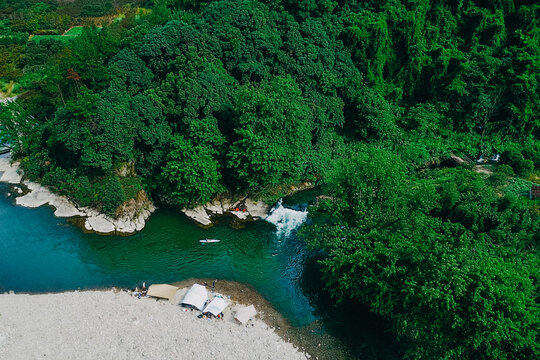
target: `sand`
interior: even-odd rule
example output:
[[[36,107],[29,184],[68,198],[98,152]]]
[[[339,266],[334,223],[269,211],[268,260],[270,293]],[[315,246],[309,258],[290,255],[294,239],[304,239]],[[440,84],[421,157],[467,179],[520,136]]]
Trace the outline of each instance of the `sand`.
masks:
[[[235,303],[224,311],[225,320],[212,319],[206,320],[197,318],[195,311],[185,311],[178,305],[185,290],[178,292],[175,301],[133,297],[124,291],[88,291],[33,295],[23,294],[0,294],[0,359],[216,359],[306,359],[306,355],[281,338],[261,320],[256,318],[244,326],[236,323],[233,318],[235,311],[240,305]]]

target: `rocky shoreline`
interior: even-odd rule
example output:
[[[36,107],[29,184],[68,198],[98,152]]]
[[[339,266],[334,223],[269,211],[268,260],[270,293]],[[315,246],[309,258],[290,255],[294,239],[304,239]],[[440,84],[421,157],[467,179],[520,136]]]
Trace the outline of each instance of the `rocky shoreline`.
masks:
[[[162,300],[158,301],[154,298],[137,298],[123,291],[114,290],[100,290],[78,291],[50,294],[0,294],[0,314],[2,321],[0,332],[0,358],[13,359],[149,359],[224,359],[306,359],[311,357],[283,339],[257,315],[246,325],[237,324],[234,319],[235,313],[242,303],[231,302],[224,312],[224,319],[199,319],[194,311],[188,311],[179,306],[186,288],[177,292],[176,296],[172,301]]]
[[[69,218],[84,231],[106,235],[131,235],[143,229],[148,219],[157,208],[142,190],[136,200],[132,199],[121,206],[121,216],[114,218],[88,207],[79,207],[66,197],[52,193],[49,189],[37,183],[23,180],[22,171],[19,167],[17,162],[11,163],[9,156],[0,157],[0,182],[12,184],[14,192],[17,196],[15,200],[16,204],[26,207],[33,208],[45,205],[51,206],[55,209],[54,215],[58,217]],[[242,223],[266,218],[271,210],[271,206],[263,201],[257,201],[246,197],[234,199],[226,196],[219,196],[209,203],[190,209],[185,208],[180,211],[202,228],[209,228],[213,226],[217,218],[223,216],[231,216],[234,220],[232,226],[238,226]],[[312,188],[313,184],[308,182],[289,187],[287,195]]]
[[[215,217],[222,216],[232,216],[236,220],[241,222],[258,220],[267,216],[270,210],[270,206],[262,201],[254,201],[248,198],[235,201],[227,198],[220,199],[215,199],[213,202],[190,209],[182,209],[182,212],[200,226],[204,228],[208,228],[213,226]]]
[[[228,216],[233,217],[235,222],[240,223],[254,221],[266,218],[269,214],[272,207],[261,200],[257,201],[248,197],[244,197],[236,200],[226,196],[221,196],[206,204],[198,206],[192,209],[185,208],[181,210],[184,214],[201,227],[206,228],[212,227],[216,218],[223,216]],[[313,188],[315,185],[310,182],[304,182],[296,185],[290,186],[284,196],[292,195],[297,192]]]
[[[45,205],[49,205],[55,208],[54,215],[59,217],[76,219],[75,223],[80,224],[84,231],[107,235],[129,235],[141,230],[145,227],[146,221],[156,209],[152,202],[147,198],[145,194],[124,207],[122,215],[116,219],[99,212],[95,209],[87,207],[78,207],[66,197],[55,194],[42,185],[22,179],[21,171],[18,166],[17,162],[10,164],[10,157],[0,157],[0,182],[12,184],[14,192],[21,196],[16,196],[15,203],[25,207],[34,208]]]

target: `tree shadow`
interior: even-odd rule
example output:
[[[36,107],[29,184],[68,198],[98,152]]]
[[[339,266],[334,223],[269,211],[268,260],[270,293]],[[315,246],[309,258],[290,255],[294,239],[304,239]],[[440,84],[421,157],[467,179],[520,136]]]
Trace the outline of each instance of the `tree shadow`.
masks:
[[[312,332],[322,334],[327,333],[340,340],[347,353],[347,358],[356,358],[365,360],[378,359],[403,359],[402,347],[398,342],[392,332],[391,323],[381,317],[370,312],[369,307],[359,301],[347,300],[337,304],[324,287],[321,277],[321,266],[317,263],[321,256],[313,256],[306,260],[304,271],[301,281],[301,286],[305,294],[310,300],[312,306],[315,310],[315,315],[322,320],[315,329],[311,329]]]

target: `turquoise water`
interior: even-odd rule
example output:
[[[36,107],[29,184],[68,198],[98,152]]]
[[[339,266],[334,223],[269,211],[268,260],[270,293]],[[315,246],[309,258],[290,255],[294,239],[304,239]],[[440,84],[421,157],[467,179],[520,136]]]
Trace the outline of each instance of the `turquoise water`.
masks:
[[[299,285],[306,253],[303,244],[294,236],[277,236],[274,225],[261,221],[247,224],[246,229],[234,230],[225,222],[207,230],[201,229],[184,216],[173,211],[159,210],[151,217],[144,230],[130,237],[104,236],[83,233],[64,219],[56,218],[50,208],[44,207],[30,209],[14,205],[13,200],[7,197],[8,186],[0,183],[0,292],[11,290],[22,292],[44,292],[114,286],[134,286],[143,282],[151,283],[174,282],[193,277],[203,277],[233,280],[251,284],[295,325],[306,325],[316,319],[309,301],[302,292]],[[213,238],[222,239],[220,243],[200,244],[198,239]]]
[[[11,290],[18,292],[46,292],[109,287],[134,287],[142,283],[169,283],[191,278],[210,278],[231,280],[250,284],[296,327],[317,324],[315,330],[306,330],[313,339],[307,341],[316,345],[323,340],[318,335],[329,334],[338,350],[327,358],[396,359],[393,339],[386,334],[388,327],[366,309],[351,311],[357,305],[334,308],[333,303],[322,290],[316,263],[293,231],[288,236],[283,232],[279,235],[275,225],[265,221],[248,223],[245,229],[235,230],[228,226],[226,217],[219,224],[208,230],[199,228],[183,215],[170,210],[158,210],[150,218],[144,230],[130,237],[104,236],[84,233],[65,219],[55,217],[48,206],[32,209],[16,206],[13,199],[7,196],[10,186],[0,183],[0,293]],[[305,207],[305,203],[314,197],[314,193],[306,192],[285,200],[286,206],[300,210]],[[219,243],[201,244],[198,240],[206,238],[222,239]],[[284,209],[284,220],[291,216],[297,220],[298,213]]]

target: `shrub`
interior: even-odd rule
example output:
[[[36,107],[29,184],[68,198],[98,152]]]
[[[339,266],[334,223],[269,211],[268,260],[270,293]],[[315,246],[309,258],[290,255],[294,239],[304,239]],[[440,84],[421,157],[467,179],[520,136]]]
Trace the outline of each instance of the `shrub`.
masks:
[[[105,179],[103,190],[101,194],[102,207],[102,211],[108,215],[113,216],[116,210],[126,199],[125,195],[118,177],[114,175]]]
[[[524,160],[522,160],[519,165],[519,174],[523,176],[526,176],[531,173],[534,169],[534,164],[532,160],[526,159]]]
[[[504,164],[497,166],[495,173],[511,177],[515,176],[514,170],[513,170],[511,166]]]

